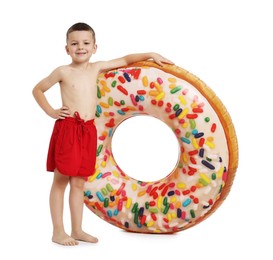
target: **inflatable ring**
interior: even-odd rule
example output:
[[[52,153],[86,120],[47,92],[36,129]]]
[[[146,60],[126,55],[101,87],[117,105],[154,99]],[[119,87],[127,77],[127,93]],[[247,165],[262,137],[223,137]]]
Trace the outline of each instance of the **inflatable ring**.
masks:
[[[134,64],[129,67],[121,68],[99,75],[97,82],[97,89],[98,101],[95,121],[98,132],[98,139],[96,169],[94,174],[86,181],[84,192],[86,206],[93,212],[106,221],[127,231],[145,233],[172,233],[187,229],[201,222],[213,213],[221,204],[228,194],[232,185],[238,165],[238,145],[235,130],[229,114],[224,106],[215,93],[198,78],[187,71],[174,65],[165,65],[161,67],[152,62],[147,61]],[[166,173],[166,177],[155,182],[145,182],[131,178],[116,163],[111,150],[111,140],[116,128],[125,120],[133,116],[145,114],[155,117],[167,124],[175,132],[180,148],[179,159],[175,168],[171,173]]]

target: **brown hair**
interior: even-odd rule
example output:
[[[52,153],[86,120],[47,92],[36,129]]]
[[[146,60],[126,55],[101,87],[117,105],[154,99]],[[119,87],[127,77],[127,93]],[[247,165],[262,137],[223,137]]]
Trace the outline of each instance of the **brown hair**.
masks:
[[[78,22],[80,23],[77,23],[73,25],[67,30],[66,37],[66,41],[68,40],[68,36],[71,32],[76,31],[89,31],[91,32],[93,36],[94,42],[96,42],[95,33],[95,32],[92,27],[85,23],[84,23]]]

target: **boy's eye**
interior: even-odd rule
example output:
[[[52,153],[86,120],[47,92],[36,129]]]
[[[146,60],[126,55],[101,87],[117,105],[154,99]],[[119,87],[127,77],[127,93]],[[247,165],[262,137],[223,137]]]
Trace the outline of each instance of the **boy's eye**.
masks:
[[[90,43],[89,42],[85,42],[85,45],[89,45]]]
[[[77,43],[73,43],[70,45],[74,46],[78,44]]]

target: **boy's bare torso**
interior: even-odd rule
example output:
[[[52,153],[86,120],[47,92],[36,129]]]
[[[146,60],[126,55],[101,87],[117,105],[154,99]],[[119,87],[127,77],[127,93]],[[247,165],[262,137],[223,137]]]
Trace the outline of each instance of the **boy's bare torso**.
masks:
[[[94,119],[95,115],[96,103],[97,92],[96,83],[98,72],[95,66],[89,63],[87,67],[83,69],[71,67],[70,65],[61,67],[62,80],[60,83],[61,94],[63,106],[68,107],[71,113],[71,116],[73,116],[75,112],[78,112],[83,120],[87,121],[88,120]]]

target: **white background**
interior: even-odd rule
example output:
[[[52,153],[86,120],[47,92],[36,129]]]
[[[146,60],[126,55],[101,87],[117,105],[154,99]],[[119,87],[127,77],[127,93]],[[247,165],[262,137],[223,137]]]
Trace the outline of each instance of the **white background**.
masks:
[[[272,27],[273,21],[271,0],[187,1],[131,1],[127,0],[103,1],[28,1],[10,0],[1,2],[0,10],[1,28],[0,32],[1,68],[0,87],[1,137],[0,236],[0,259],[175,259],[245,259],[249,257],[264,259],[272,259],[272,187],[273,183],[272,160],[272,99],[269,92],[272,87],[272,68],[273,52]],[[85,208],[84,213],[84,229],[97,237],[101,240],[97,245],[82,243],[74,248],[65,248],[51,242],[52,229],[48,203],[48,197],[52,178],[52,174],[45,172],[45,162],[48,145],[54,121],[47,117],[34,101],[31,92],[35,84],[58,66],[71,62],[65,52],[65,33],[69,26],[78,21],[86,22],[94,28],[97,34],[98,51],[93,60],[103,60],[115,58],[129,53],[153,51],[160,53],[197,76],[213,89],[225,105],[231,116],[236,129],[239,145],[239,165],[231,192],[219,209],[203,222],[187,230],[171,235],[151,235],[127,233],[105,222]],[[60,106],[59,91],[57,87],[48,93],[49,101],[56,107]],[[66,204],[65,213],[65,223],[69,233],[69,212]]]

